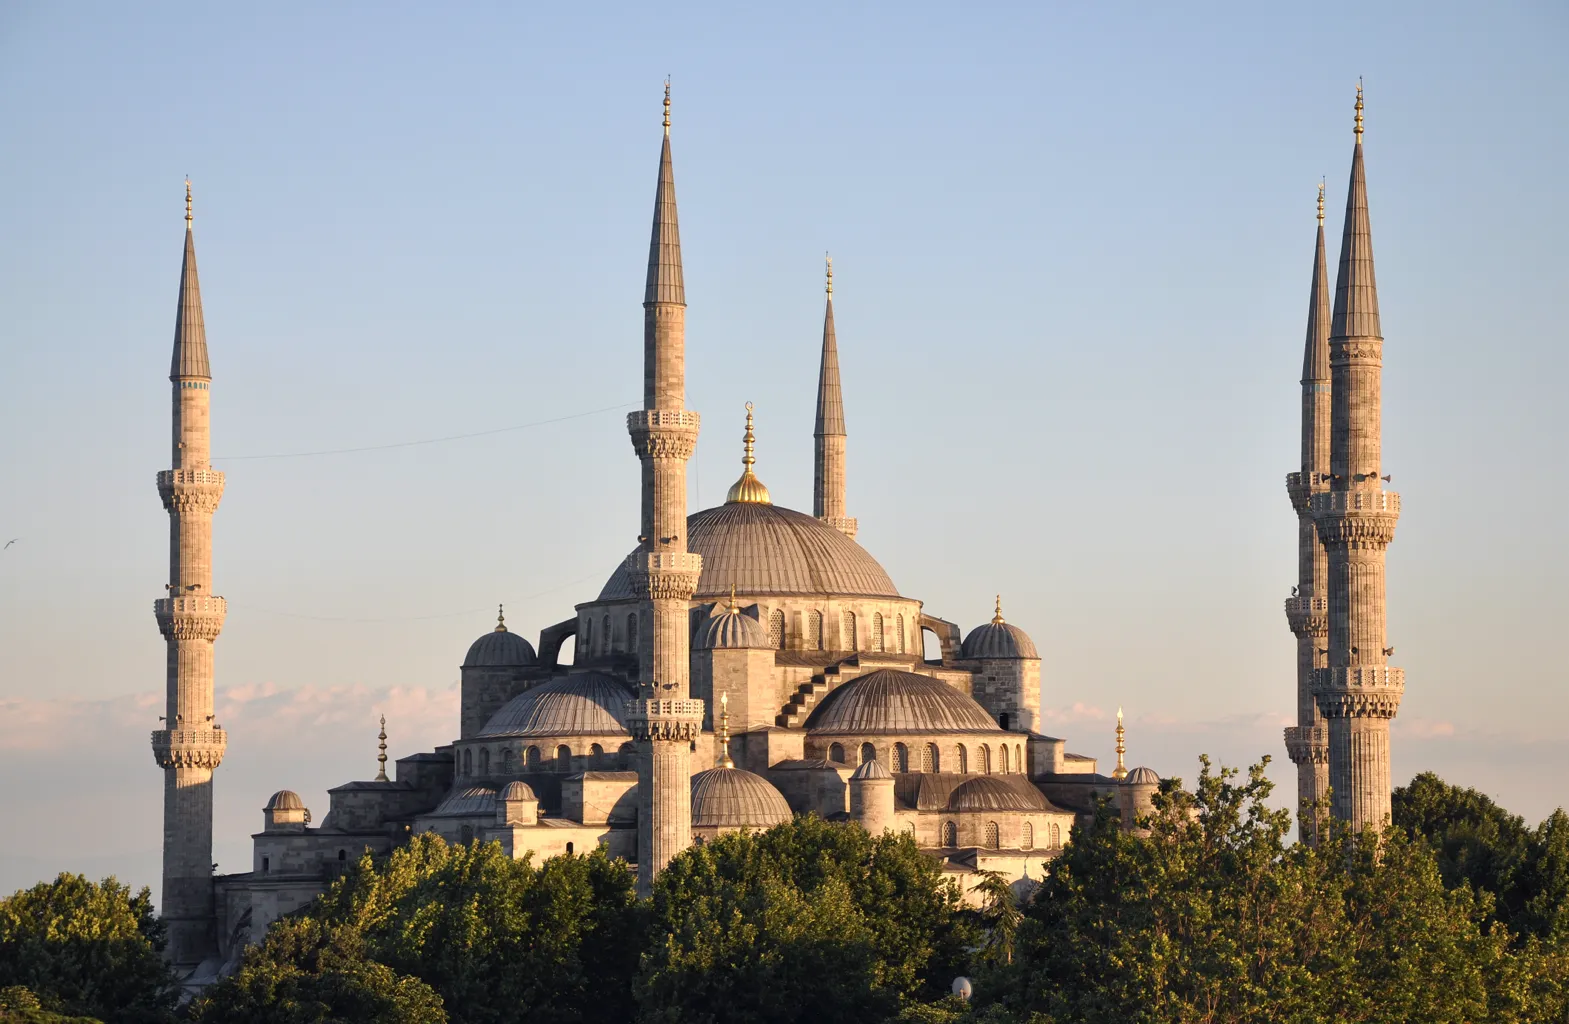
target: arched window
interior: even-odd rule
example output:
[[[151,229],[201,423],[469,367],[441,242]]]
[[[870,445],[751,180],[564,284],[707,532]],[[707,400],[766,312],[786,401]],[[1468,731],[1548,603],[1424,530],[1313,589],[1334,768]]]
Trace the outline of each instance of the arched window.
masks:
[[[999,769],[1001,774],[1008,774],[1010,770],[1009,765],[1009,751],[1007,745],[1002,745],[999,749]]]
[[[634,747],[630,742],[619,745],[618,751],[620,766],[623,770],[627,770],[632,764],[632,760],[634,753]]]
[[[897,619],[896,651],[900,654],[905,654],[905,621],[904,617],[901,613]]]
[[[570,856],[574,853],[574,846],[573,842],[568,841],[565,846],[565,853]]]
[[[525,758],[526,768],[535,769],[539,767],[541,760],[541,752],[539,747],[530,745],[525,752]]]
[[[963,744],[959,744],[956,749],[957,765],[957,771],[962,774],[968,772],[968,753],[966,748]]]
[[[565,772],[570,770],[571,750],[567,745],[559,745],[556,751],[556,768],[558,771]]]
[[[957,824],[952,821],[945,821],[942,826],[940,845],[950,849],[958,846],[957,830]]]
[[[462,757],[462,763],[463,767],[462,772],[464,776],[473,776],[473,761],[471,749],[464,749]]]
[[[610,616],[607,614],[603,616],[602,625],[603,636],[600,641],[603,646],[604,653],[609,653],[613,645],[613,635]]]
[[[823,626],[824,620],[822,612],[814,610],[808,614],[807,627],[806,648],[812,650],[823,650]]]
[[[346,862],[346,849],[339,849],[337,857],[338,861],[342,862]]]
[[[481,748],[479,759],[479,774],[482,776],[489,776],[490,772],[490,756],[488,748]]]
[[[593,646],[593,618],[585,617],[583,624],[582,636],[578,638],[581,642],[575,646],[574,655],[574,664],[579,661],[577,654],[581,652],[586,658],[592,654]]]
[[[510,747],[503,749],[501,756],[501,774],[506,775],[512,772],[513,751]]]
[[[873,744],[869,743],[862,743],[860,750],[860,762],[864,763],[876,760],[876,750]]]
[[[1014,749],[1015,755],[1015,771],[1022,773],[1027,773],[1027,767],[1023,756],[1021,747],[1016,744]]]
[[[638,649],[638,617],[635,612],[627,615],[626,626],[628,641],[628,648],[630,652],[636,654]]]
[[[775,649],[782,649],[784,642],[784,614],[782,610],[776,609],[769,614],[769,636],[771,644]]]
[[[593,743],[590,748],[590,756],[592,765],[597,768],[602,766],[604,755],[604,749],[599,743]]]
[[[1003,712],[998,715],[999,727],[1005,731],[1009,729],[1010,717],[1007,712]]]
[[[893,764],[892,771],[896,773],[904,773],[909,771],[908,762],[908,752],[906,746],[901,743],[896,743],[893,750]]]
[[[1061,837],[1060,826],[1056,823],[1050,824],[1050,842],[1051,848],[1056,849],[1061,848]]]
[[[997,822],[993,821],[987,823],[985,827],[985,847],[991,849],[996,849],[1000,848],[1000,829]]]
[[[977,756],[977,771],[982,774],[991,774],[990,752],[989,747],[984,744],[978,747]]]
[[[1034,845],[1034,835],[1033,824],[1027,821],[1022,824],[1021,831],[1021,848],[1027,850],[1032,849]]]
[[[857,639],[856,617],[854,611],[844,611],[843,616],[842,639],[842,649],[848,651],[855,651],[859,649]]]
[[[828,759],[833,762],[844,763],[845,759],[844,749],[842,745],[836,742],[831,744],[828,753]]]
[[[941,768],[938,748],[935,743],[929,743],[924,746],[922,757],[922,771],[929,773],[939,772]]]
[[[884,649],[884,639],[883,618],[881,613],[874,613],[872,624],[872,637],[871,642],[872,650],[876,652],[882,652]]]
[[[470,844],[474,837],[473,826],[465,824],[461,828],[460,832],[461,842],[465,845]]]

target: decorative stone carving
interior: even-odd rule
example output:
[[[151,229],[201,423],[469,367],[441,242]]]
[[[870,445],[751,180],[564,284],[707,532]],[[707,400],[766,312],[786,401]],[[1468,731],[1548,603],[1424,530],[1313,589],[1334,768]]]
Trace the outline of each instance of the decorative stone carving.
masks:
[[[626,724],[634,739],[640,742],[655,741],[693,742],[697,739],[701,731],[705,706],[703,700],[654,698],[627,701],[624,714]]]
[[[1292,726],[1284,730],[1285,743],[1290,759],[1297,765],[1309,764],[1320,765],[1328,763],[1328,730],[1323,727],[1314,727]]]
[[[1292,633],[1297,635],[1322,636],[1327,635],[1328,627],[1328,597],[1320,596],[1313,597],[1293,596],[1287,598],[1284,603],[1286,616]]]
[[[1313,695],[1325,718],[1372,717],[1390,719],[1397,713],[1405,685],[1404,669],[1385,665],[1321,667],[1314,674]]]
[[[696,591],[702,571],[702,559],[700,554],[693,552],[647,552],[637,551],[628,556],[627,563],[632,587],[635,593],[648,596],[650,600],[672,600],[689,601]]]
[[[633,448],[640,458],[688,460],[694,451],[700,428],[700,415],[690,410],[638,410],[628,414],[627,425]]]
[[[212,641],[219,635],[226,617],[226,599],[216,596],[190,596],[158,599],[154,602],[155,615],[162,635],[168,640],[183,640],[198,639]]]
[[[209,729],[189,730],[180,729],[155,731],[151,733],[151,744],[155,760],[161,768],[191,767],[214,769],[221,763],[226,747],[226,732],[219,727]]]
[[[157,473],[157,488],[166,511],[182,515],[196,513],[211,515],[218,507],[224,490],[225,478],[222,472],[209,469],[193,470],[164,470]]]

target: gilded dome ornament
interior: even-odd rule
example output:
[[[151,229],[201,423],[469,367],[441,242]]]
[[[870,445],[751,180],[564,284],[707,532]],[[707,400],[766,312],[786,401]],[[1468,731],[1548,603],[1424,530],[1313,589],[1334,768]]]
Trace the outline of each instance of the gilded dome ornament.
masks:
[[[746,405],[747,413],[744,439],[743,474],[728,491],[726,503],[772,504],[768,489],[754,473],[752,468],[755,464],[754,448],[755,442],[753,404],[749,401]]]

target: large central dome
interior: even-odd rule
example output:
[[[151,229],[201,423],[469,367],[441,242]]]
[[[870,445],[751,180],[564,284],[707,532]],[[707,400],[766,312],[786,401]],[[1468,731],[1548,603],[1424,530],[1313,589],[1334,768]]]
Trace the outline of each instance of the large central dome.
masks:
[[[899,597],[897,590],[886,572],[868,552],[838,530],[810,516],[777,505],[748,502],[732,502],[688,516],[686,548],[703,556],[703,567],[695,598],[706,601],[730,595],[731,589],[743,596],[778,595],[835,595],[877,597]],[[624,562],[613,574],[598,597],[600,601],[632,599],[637,596],[631,588]]]

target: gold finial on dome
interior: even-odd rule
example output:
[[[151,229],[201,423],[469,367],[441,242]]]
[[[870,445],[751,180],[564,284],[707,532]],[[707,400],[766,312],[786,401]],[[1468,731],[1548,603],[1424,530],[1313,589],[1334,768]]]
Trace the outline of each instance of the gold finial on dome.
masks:
[[[185,202],[186,207],[185,214],[185,220],[189,231],[193,222],[192,209],[192,192],[191,183],[187,175],[185,182],[186,193]]]
[[[385,727],[386,721],[384,713],[380,718],[380,727],[378,749],[378,772],[375,781],[382,782],[390,781],[385,770],[386,761],[388,760],[386,752],[387,748]]]
[[[1363,85],[1361,77],[1359,77],[1356,93],[1355,112],[1355,122],[1354,133],[1358,144],[1360,144],[1363,131]]]
[[[508,631],[504,621],[504,606],[498,604],[498,614],[497,623],[494,632],[506,632]]]
[[[826,275],[826,294],[831,299],[833,292],[833,267],[831,255],[825,253]]]
[[[671,122],[670,117],[671,95],[671,80],[667,74],[664,84],[664,99],[663,104],[664,110],[663,125],[665,137],[668,137]]]
[[[1317,207],[1317,218],[1320,229],[1323,226],[1325,217],[1325,183],[1321,180],[1318,190]]]
[[[1001,608],[1000,594],[996,595],[995,611],[993,619],[990,621],[995,625],[1001,625],[1005,623]]]
[[[736,611],[736,586],[732,582],[730,590],[730,598],[727,606],[729,611]]]
[[[1117,780],[1123,779],[1127,774],[1124,762],[1125,748],[1125,730],[1123,724],[1123,711],[1120,705],[1117,712],[1116,744],[1117,763],[1111,777]]]
[[[722,691],[720,697],[721,712],[720,716],[718,741],[720,746],[721,766],[727,768],[735,767],[729,751],[728,708],[728,691]]]
[[[755,441],[753,411],[753,403],[747,402],[746,430],[744,435],[743,474],[729,490],[726,499],[727,503],[748,503],[771,504],[771,498],[768,489],[757,477],[752,468],[755,464],[754,447]]]

